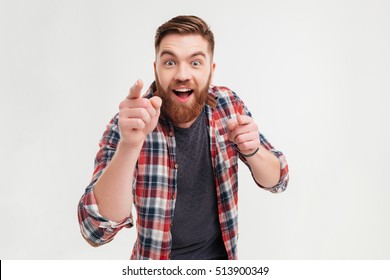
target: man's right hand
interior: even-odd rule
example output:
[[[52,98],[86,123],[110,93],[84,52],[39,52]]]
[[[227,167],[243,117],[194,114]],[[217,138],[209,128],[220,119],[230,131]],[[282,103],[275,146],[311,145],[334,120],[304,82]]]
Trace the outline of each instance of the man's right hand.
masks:
[[[119,106],[119,127],[121,138],[120,143],[131,146],[139,147],[142,146],[147,134],[151,132],[155,129],[159,118],[162,101],[160,97],[155,96],[149,99],[141,97],[141,91],[143,87],[143,83],[142,80],[137,80],[137,82],[130,88],[129,93],[125,100],[122,101]]]

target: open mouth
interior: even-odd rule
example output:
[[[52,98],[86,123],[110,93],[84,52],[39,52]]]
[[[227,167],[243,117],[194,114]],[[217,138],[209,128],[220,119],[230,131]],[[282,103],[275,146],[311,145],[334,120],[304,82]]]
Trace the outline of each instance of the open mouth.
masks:
[[[187,100],[191,95],[194,91],[194,90],[186,88],[182,88],[184,89],[173,89],[174,94],[182,101],[187,101]]]

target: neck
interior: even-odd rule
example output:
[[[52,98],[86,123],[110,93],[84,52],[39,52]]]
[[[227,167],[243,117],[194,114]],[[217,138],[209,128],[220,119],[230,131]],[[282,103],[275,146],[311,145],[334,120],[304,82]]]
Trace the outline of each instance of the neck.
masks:
[[[194,123],[197,118],[196,118],[192,120],[191,121],[186,123],[174,124],[176,127],[183,128],[188,128]]]

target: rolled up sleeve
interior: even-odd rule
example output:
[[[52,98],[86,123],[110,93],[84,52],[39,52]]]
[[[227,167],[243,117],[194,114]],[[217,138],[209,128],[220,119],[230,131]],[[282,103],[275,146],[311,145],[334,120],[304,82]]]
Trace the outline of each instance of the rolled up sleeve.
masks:
[[[114,237],[121,229],[125,227],[129,228],[133,226],[133,219],[131,215],[119,222],[112,221],[102,216],[99,212],[94,195],[93,190],[92,189],[83,195],[79,203],[78,210],[78,217],[80,226],[80,230],[83,237],[93,246],[98,246],[110,242]]]

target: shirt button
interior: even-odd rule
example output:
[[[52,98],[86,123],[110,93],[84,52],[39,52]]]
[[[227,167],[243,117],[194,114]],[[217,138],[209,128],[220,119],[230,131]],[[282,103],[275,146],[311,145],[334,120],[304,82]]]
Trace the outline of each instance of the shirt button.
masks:
[[[172,199],[176,199],[176,195],[174,193],[172,196]],[[171,224],[171,226],[172,226],[172,225]]]
[[[169,133],[170,138],[171,137],[175,134],[171,131]]]
[[[177,163],[174,165],[175,169],[178,169],[179,165]]]

